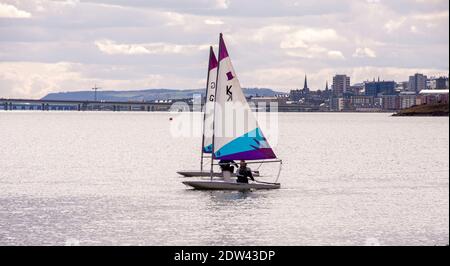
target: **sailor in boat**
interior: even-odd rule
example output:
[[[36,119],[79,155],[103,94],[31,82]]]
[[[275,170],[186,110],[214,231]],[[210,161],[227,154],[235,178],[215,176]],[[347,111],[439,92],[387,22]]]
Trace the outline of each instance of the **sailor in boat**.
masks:
[[[220,160],[219,163],[218,163],[221,169],[223,178],[225,180],[229,180],[232,175],[234,172],[234,166],[238,167],[237,163],[232,160]]]
[[[251,169],[247,167],[247,162],[246,164],[245,160],[241,160],[239,169],[237,171],[237,182],[242,183],[248,183],[248,178],[249,178],[253,181],[255,181]]]

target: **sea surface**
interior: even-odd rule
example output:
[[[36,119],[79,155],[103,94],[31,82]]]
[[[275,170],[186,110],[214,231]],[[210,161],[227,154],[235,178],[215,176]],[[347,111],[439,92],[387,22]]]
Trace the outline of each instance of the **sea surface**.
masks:
[[[197,136],[175,136],[173,123],[178,123],[180,114],[172,113],[115,112],[0,111],[0,245],[449,245],[449,117],[393,117],[384,113],[278,113],[278,131],[275,152],[283,161],[283,169],[279,180],[282,186],[280,190],[241,192],[196,191],[183,186],[176,170],[199,168],[201,138]],[[260,167],[264,180],[271,181],[277,165],[266,164]],[[202,117],[193,112],[192,117]]]

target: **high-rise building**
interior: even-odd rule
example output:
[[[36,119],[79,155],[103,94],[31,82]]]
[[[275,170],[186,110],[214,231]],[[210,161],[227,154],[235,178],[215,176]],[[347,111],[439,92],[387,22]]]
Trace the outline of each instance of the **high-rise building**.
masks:
[[[440,77],[435,79],[435,89],[441,90],[446,89],[448,89],[448,78],[446,77]]]
[[[365,95],[367,96],[371,96],[390,95],[394,95],[395,93],[396,83],[393,81],[381,81],[377,80],[379,81],[365,82],[364,86],[365,90]]]
[[[410,76],[409,79],[408,87],[408,91],[415,92],[417,93],[427,88],[427,76],[419,73],[417,73],[413,76]]]
[[[350,77],[349,77],[345,75],[335,75],[333,78],[332,90],[335,95],[341,95],[346,92],[347,92],[347,90],[350,86]]]

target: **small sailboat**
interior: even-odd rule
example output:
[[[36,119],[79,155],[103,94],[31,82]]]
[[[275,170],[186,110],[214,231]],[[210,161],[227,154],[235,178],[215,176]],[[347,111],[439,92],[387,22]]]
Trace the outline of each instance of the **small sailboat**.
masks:
[[[211,173],[209,169],[204,169],[205,159],[212,159],[211,155],[212,151],[212,140],[213,134],[212,129],[214,113],[214,104],[215,100],[216,86],[217,72],[218,62],[216,57],[212,45],[210,48],[208,68],[206,90],[206,99],[204,107],[204,112],[202,130],[202,144],[201,151],[200,170],[183,170],[176,172],[184,177],[207,177],[211,176]],[[222,177],[222,172],[213,172],[212,175],[213,177]],[[259,176],[259,171],[253,171],[253,176]],[[236,176],[233,172],[231,176],[235,177]]]
[[[209,174],[210,180],[201,180],[185,181],[182,183],[196,189],[219,190],[237,190],[260,189],[275,189],[280,188],[280,183],[276,183],[280,174],[282,161],[278,159],[270,146],[249,106],[233,67],[224,42],[222,34],[220,34],[219,45],[219,53],[216,78],[216,81],[213,86],[215,90],[211,101],[213,107],[211,112],[212,116],[212,131],[211,138],[206,134],[203,143],[204,152],[211,152],[211,161]],[[215,162],[221,160],[245,160],[249,163],[279,163],[279,168],[275,183],[268,182],[256,181],[249,183],[240,183],[231,178],[226,178],[218,180],[212,178],[217,175],[213,171]],[[205,117],[207,115],[205,108]]]

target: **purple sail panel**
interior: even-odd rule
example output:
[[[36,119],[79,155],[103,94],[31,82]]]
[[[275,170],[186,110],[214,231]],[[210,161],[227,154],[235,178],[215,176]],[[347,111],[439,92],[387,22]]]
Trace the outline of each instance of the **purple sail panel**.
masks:
[[[220,34],[219,47],[219,62],[223,59],[229,56],[223,39],[222,34]]]
[[[215,155],[214,157],[215,159],[228,160],[254,160],[269,159],[273,159],[277,158],[272,149],[270,148],[262,148],[255,150],[251,150],[243,152],[231,154],[230,155],[220,156]]]
[[[231,71],[226,73],[228,80],[229,80],[233,79],[233,75]]]
[[[215,68],[217,68],[218,64],[218,62],[215,55],[212,47],[210,47],[210,51],[209,66],[209,70],[211,70]]]

